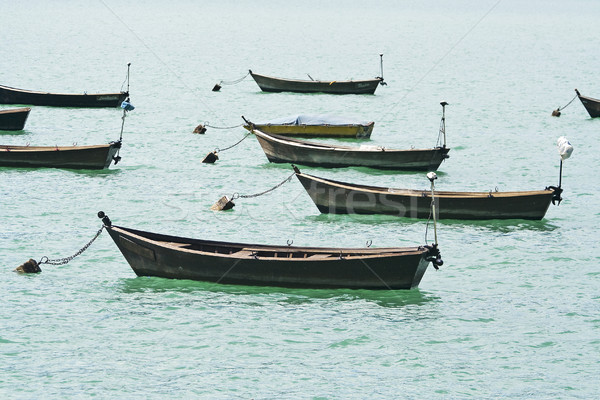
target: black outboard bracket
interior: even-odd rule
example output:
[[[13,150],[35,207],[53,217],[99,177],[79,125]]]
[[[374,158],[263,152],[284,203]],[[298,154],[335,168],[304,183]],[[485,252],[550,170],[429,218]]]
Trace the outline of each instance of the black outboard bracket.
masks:
[[[426,258],[427,261],[432,262],[433,267],[438,271],[439,267],[443,265],[443,260],[442,260],[440,251],[436,244],[431,244],[433,245],[425,245],[424,247],[429,250],[428,251]]]
[[[562,200],[561,193],[562,195],[563,189],[559,186],[560,187],[553,186],[550,186],[546,187],[546,190],[553,190],[554,192],[552,199],[552,204],[555,205],[559,205]]]

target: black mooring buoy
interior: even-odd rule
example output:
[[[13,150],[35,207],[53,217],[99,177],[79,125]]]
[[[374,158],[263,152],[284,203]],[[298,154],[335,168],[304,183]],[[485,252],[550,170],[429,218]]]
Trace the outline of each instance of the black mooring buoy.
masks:
[[[219,84],[215,84],[215,85],[212,90],[213,92],[217,92],[220,91],[221,87]]]
[[[15,272],[24,273],[39,273],[42,271],[37,262],[33,259],[29,259],[28,261],[18,267],[14,270]]]
[[[219,159],[218,154],[216,151],[212,151],[214,152],[209,152],[202,161],[202,163],[213,163]]]
[[[200,124],[194,129],[193,133],[202,134],[204,134],[207,130],[205,126],[201,124]]]
[[[561,114],[560,109],[561,108],[557,108],[557,109],[552,111],[552,116],[556,117],[560,117]]]

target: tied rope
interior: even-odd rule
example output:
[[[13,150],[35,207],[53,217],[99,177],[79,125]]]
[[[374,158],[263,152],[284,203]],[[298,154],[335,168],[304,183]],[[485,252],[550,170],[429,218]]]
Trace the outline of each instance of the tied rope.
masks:
[[[281,182],[269,189],[259,193],[248,195],[241,195],[238,193],[234,193],[232,197],[232,201],[238,198],[252,198],[261,196],[275,190],[280,187],[287,182],[289,182],[291,179],[296,173],[297,172],[293,172],[293,173]]]
[[[425,243],[428,243],[428,230],[429,226],[432,216],[432,208],[430,205],[430,212],[427,220],[425,232]],[[431,204],[433,204],[434,200],[433,198]]]
[[[249,71],[246,75],[241,78],[231,81],[225,81],[223,80],[219,82],[219,85],[234,85],[239,83],[243,81],[246,77],[250,75],[250,73]]]
[[[228,150],[238,145],[239,144],[249,136],[253,133],[251,132],[249,132],[240,140],[234,144],[223,149],[218,148],[215,148],[214,152],[217,153]]]
[[[443,116],[440,122],[440,125],[438,133],[438,137],[436,143],[436,147],[441,147],[441,145],[443,142],[443,137],[445,134],[445,119]]]
[[[223,80],[216,84],[215,85],[212,90],[214,92],[219,92],[223,84],[226,85],[234,85],[241,82],[242,81],[249,75],[251,74],[251,73],[250,69],[247,74],[243,77],[239,79],[232,81],[223,81]]]
[[[210,125],[208,122],[205,122],[203,126],[206,127],[216,129],[226,130],[227,129],[233,129],[238,128],[243,126],[243,124],[240,124],[233,126],[222,127]]]
[[[566,104],[566,105],[562,107],[558,107],[557,110],[554,111],[559,112],[563,110],[567,107],[577,98],[579,94],[577,93],[570,102]]]
[[[43,264],[56,265],[63,265],[68,263],[76,257],[82,254],[99,236],[102,232],[105,227],[104,224],[97,232],[93,238],[84,246],[77,252],[71,256],[63,258],[55,259],[50,259],[46,256],[43,256],[38,263],[39,265]]]

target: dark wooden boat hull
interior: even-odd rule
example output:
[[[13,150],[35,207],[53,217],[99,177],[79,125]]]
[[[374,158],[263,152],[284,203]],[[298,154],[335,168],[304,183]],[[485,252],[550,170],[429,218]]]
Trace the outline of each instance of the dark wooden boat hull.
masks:
[[[308,288],[396,289],[410,289],[418,286],[428,266],[429,249],[425,247],[373,249],[332,249],[285,247],[217,242],[177,237],[112,226],[106,229],[137,276],[152,276],[174,279],[186,279],[227,284]],[[358,250],[362,256],[353,255]]]
[[[286,92],[309,93],[347,94],[373,94],[382,80],[379,78],[367,80],[353,81],[321,81],[297,80],[271,77],[250,72],[250,73],[262,91],[267,92]]]
[[[359,185],[325,179],[297,172],[297,177],[321,213],[344,214],[384,214],[410,218],[429,218],[431,214],[431,192],[427,190],[420,191],[416,190],[397,189]],[[490,219],[518,219],[541,220],[545,215],[554,195],[554,190],[549,189],[537,191],[511,192],[435,192],[437,219],[485,220]]]
[[[32,91],[8,87],[0,85],[0,104],[23,104],[44,106],[67,107],[87,107],[91,108],[102,107],[118,107],[128,96],[128,92],[95,94],[69,94],[49,93],[37,91]]]
[[[430,149],[397,150],[374,148],[320,145],[315,143],[299,141],[275,135],[271,135],[255,130],[255,135],[269,161],[275,163],[289,163],[310,166],[314,166],[330,168],[351,166],[393,170],[423,170],[430,171],[437,170],[444,159],[448,157],[449,148],[441,147]]]
[[[83,146],[47,147],[13,146],[0,145],[0,167],[41,167],[58,168],[81,169],[104,169],[109,167],[116,153],[121,146],[121,142],[115,142],[105,145]]]
[[[0,130],[23,130],[27,119],[32,108],[18,108],[16,109],[0,110]]]
[[[585,96],[580,95],[578,91],[577,90],[577,94],[580,100],[585,108],[589,114],[591,118],[596,118],[600,117],[600,100]]]

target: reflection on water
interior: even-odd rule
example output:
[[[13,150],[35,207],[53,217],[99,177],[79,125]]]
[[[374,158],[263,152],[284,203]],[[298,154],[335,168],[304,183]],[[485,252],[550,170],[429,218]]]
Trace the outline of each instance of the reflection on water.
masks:
[[[0,135],[3,135],[20,136],[30,133],[25,130],[20,130],[16,131],[12,130],[0,130]]]
[[[453,228],[474,228],[478,230],[484,230],[495,231],[505,233],[523,230],[550,232],[561,227],[545,219],[540,221],[535,221],[519,219],[511,219],[503,220],[499,219],[489,220],[466,220],[444,219],[437,221],[438,226],[443,227],[445,226]],[[357,214],[318,214],[305,217],[307,221],[326,223],[334,223],[349,222],[369,225],[378,224],[399,224],[408,225],[423,224],[427,220],[399,217],[393,215]]]
[[[439,296],[418,289],[406,290],[379,290],[327,289],[303,289],[257,286],[229,285],[189,280],[170,279],[154,277],[138,277],[121,280],[120,286],[123,293],[153,293],[157,295],[168,293],[190,294],[199,293],[208,293],[241,296],[248,296],[255,297],[258,305],[266,298],[271,302],[287,305],[298,305],[315,303],[324,300],[332,300],[339,302],[366,301],[383,307],[398,308],[415,305],[420,306],[431,303],[435,303],[440,300]]]
[[[112,163],[109,168],[100,170],[80,169],[68,169],[68,171],[72,172],[79,175],[88,176],[92,177],[95,176],[112,176],[117,175],[122,173],[122,170],[115,167],[114,163]]]

